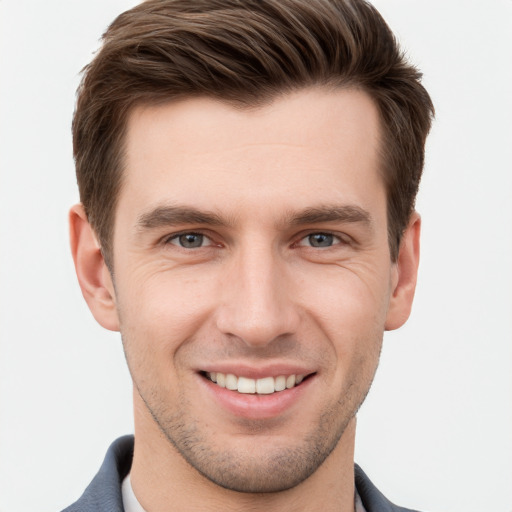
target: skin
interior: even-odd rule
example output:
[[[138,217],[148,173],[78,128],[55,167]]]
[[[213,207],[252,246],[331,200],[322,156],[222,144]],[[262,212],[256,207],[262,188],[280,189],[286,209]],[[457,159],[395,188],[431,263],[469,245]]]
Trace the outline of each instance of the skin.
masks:
[[[313,88],[281,97],[265,106],[244,111],[211,99],[195,98],[153,107],[140,106],[131,113],[127,133],[126,170],[116,213],[113,248],[114,278],[106,268],[97,241],[80,204],[70,210],[72,248],[81,289],[98,323],[111,330],[120,330],[134,385],[135,453],[131,475],[134,492],[147,512],[170,510],[293,510],[352,511],[354,495],[353,456],[356,412],[367,394],[378,363],[384,330],[398,328],[408,318],[414,293],[419,254],[420,216],[414,214],[404,235],[397,262],[391,262],[387,236],[385,188],[379,173],[379,117],[373,101],[362,91]],[[272,414],[259,414],[255,396],[242,395],[247,407],[236,414],[215,395],[217,387],[200,372],[234,367],[238,375],[297,369],[309,375],[289,402]],[[198,247],[182,247],[187,240]]]

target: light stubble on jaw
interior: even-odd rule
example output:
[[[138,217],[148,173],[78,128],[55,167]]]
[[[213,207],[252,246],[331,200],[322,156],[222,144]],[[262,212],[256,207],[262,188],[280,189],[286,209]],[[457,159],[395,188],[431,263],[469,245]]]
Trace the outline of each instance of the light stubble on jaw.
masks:
[[[226,450],[217,452],[211,448],[207,440],[203,439],[195,425],[186,425],[179,419],[175,417],[165,426],[159,425],[163,433],[187,462],[191,466],[210,481],[228,490],[243,493],[268,493],[285,491],[300,484],[314,473],[336,446],[350,420],[349,418],[329,444],[324,443],[329,437],[330,430],[322,426],[313,434],[309,435],[305,440],[302,447],[286,448],[270,453],[255,455],[240,455]],[[256,427],[253,431],[262,430]]]
[[[163,434],[190,466],[211,482],[227,490],[243,493],[254,494],[281,492],[295,487],[312,475],[321,466],[337,445],[355,413],[343,416],[341,422],[336,418],[340,415],[334,410],[323,411],[316,428],[312,429],[299,446],[274,449],[271,453],[246,454],[240,455],[230,450],[214,450],[207,435],[200,432],[196,422],[187,422],[185,417],[179,412],[172,414],[163,403],[155,409],[140,395],[154,420]],[[350,383],[343,397],[338,400],[335,407],[344,410],[357,410],[365,396],[367,391],[358,400],[353,393],[357,387],[354,383]],[[248,437],[256,435],[264,429],[254,424],[252,432],[244,434]],[[187,401],[182,395],[179,410],[187,410]],[[267,429],[268,435],[272,435],[271,429]],[[150,392],[150,396],[155,396],[154,392]]]
[[[350,341],[356,346],[366,346],[369,351],[358,353],[350,366],[351,370],[345,377],[345,383],[337,398],[329,404],[325,404],[316,424],[311,426],[308,433],[298,440],[295,446],[277,447],[270,450],[269,445],[250,438],[269,436],[274,432],[286,430],[279,420],[269,422],[262,426],[261,421],[241,420],[240,425],[241,436],[247,437],[246,446],[238,450],[227,446],[215,447],[215,434],[207,424],[202,425],[186,411],[194,411],[193,405],[182,388],[173,405],[164,398],[170,395],[155,386],[156,376],[151,370],[151,361],[142,361],[142,367],[132,367],[130,359],[130,340],[123,336],[125,354],[135,387],[155,423],[168,441],[190,466],[212,483],[231,491],[254,494],[280,492],[295,487],[315,473],[336,447],[364,400],[369,390],[377,368],[382,344],[382,334],[373,331],[371,346],[362,339]],[[286,337],[279,346],[274,346],[272,350],[279,352],[288,350],[301,351],[301,346]],[[190,357],[191,344],[180,357]],[[254,453],[247,453],[251,446]],[[142,381],[136,379],[142,375]],[[258,448],[265,447],[266,452]]]

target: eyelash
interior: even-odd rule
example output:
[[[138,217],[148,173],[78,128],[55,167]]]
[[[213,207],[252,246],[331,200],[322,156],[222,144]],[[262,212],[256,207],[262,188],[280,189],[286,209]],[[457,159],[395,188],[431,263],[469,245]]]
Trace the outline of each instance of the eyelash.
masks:
[[[177,246],[183,249],[197,249],[207,247],[214,245],[210,237],[200,232],[191,231],[187,232],[183,232],[175,234],[167,238],[164,242],[167,244],[172,244]],[[174,243],[174,241],[179,241],[181,237],[185,237],[190,236],[201,237],[201,242],[203,242],[206,238],[210,243],[206,245],[201,245],[197,247],[185,247],[179,243]]]
[[[299,240],[295,245],[297,246],[301,246],[319,249],[328,249],[332,247],[337,245],[346,243],[341,236],[335,234],[330,232],[325,232],[322,231],[318,232],[312,232],[306,235]],[[314,237],[326,237],[327,239],[331,239],[331,244],[326,246],[319,246],[321,245],[316,246],[311,244],[311,240]],[[307,245],[302,243],[307,240],[309,240],[310,244]]]
[[[315,249],[328,249],[334,246],[342,244],[343,245],[349,243],[346,239],[345,241],[342,236],[326,231],[316,231],[303,235],[298,241],[293,244],[293,247],[307,247]],[[187,231],[174,234],[164,240],[164,244],[172,244],[182,249],[189,250],[204,248],[216,245],[209,236],[203,233],[194,231]],[[200,245],[196,247],[185,247],[180,242],[180,238],[188,236],[201,237]],[[311,245],[311,239],[316,236],[319,237],[321,236],[326,237],[331,239],[331,244],[326,246],[317,246]],[[206,245],[202,245],[205,240],[210,242]],[[302,243],[309,239],[310,244]]]

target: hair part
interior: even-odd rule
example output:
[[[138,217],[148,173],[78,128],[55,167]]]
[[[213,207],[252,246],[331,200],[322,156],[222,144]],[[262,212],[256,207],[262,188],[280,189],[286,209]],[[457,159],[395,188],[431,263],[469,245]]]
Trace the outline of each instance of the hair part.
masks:
[[[148,0],[117,17],[104,34],[102,47],[84,72],[78,91],[73,124],[73,144],[80,198],[88,218],[98,237],[106,263],[113,270],[112,244],[116,207],[123,181],[125,131],[130,112],[137,105],[162,103],[187,97],[204,96],[221,100],[241,108],[254,108],[295,90],[313,86],[356,88],[366,91],[378,106],[381,124],[382,174],[386,188],[389,245],[392,261],[396,260],[402,235],[412,213],[424,163],[424,146],[434,112],[432,101],[421,83],[421,73],[406,60],[389,28],[374,7],[362,0]]]

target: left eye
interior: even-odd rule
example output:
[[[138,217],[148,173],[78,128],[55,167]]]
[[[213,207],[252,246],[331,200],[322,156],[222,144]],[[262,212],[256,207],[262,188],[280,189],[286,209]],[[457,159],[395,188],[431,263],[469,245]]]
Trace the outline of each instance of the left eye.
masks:
[[[299,245],[304,246],[308,246],[318,248],[327,248],[332,246],[340,242],[340,238],[330,233],[313,233],[303,238],[299,243]]]
[[[211,240],[204,235],[199,233],[185,233],[176,235],[169,239],[169,242],[175,245],[177,245],[183,248],[190,249],[198,248],[206,246],[211,245]]]

